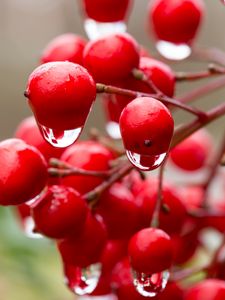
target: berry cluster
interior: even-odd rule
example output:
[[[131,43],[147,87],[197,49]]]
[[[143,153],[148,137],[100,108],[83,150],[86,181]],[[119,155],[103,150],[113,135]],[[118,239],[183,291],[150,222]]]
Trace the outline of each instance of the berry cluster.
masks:
[[[185,95],[182,99],[175,99],[175,88],[178,81],[199,79],[224,74],[225,68],[218,60],[216,65],[210,65],[208,70],[194,73],[174,72],[167,64],[152,57],[131,35],[125,33],[128,10],[133,1],[125,0],[84,0],[80,2],[84,13],[85,25],[90,41],[73,34],[65,34],[54,39],[45,48],[40,59],[40,65],[30,74],[25,93],[34,116],[23,120],[16,130],[14,138],[0,142],[0,205],[15,205],[25,232],[34,237],[38,235],[53,239],[60,254],[67,286],[73,292],[79,295],[101,296],[113,294],[120,300],[140,300],[149,297],[159,300],[169,299],[186,300],[225,300],[224,240],[214,254],[209,254],[206,266],[193,266],[192,258],[208,248],[202,237],[209,227],[224,234],[225,226],[224,184],[220,187],[222,191],[219,201],[211,201],[210,189],[213,178],[217,174],[217,183],[224,181],[224,174],[219,166],[224,165],[225,137],[217,151],[213,151],[213,140],[206,130],[201,128],[225,114],[225,104],[218,106],[206,112],[185,104],[201,94],[212,91],[218,87],[218,83],[194,93]],[[167,58],[182,59],[189,55],[204,12],[203,0],[151,0],[148,9],[148,24],[155,37],[158,50]],[[77,142],[98,93],[102,95],[103,108],[106,114],[108,136],[102,136],[93,129],[88,140]],[[172,113],[178,107],[195,116],[194,120],[174,128]],[[163,177],[166,168],[188,176],[192,181],[176,184],[172,178],[168,181]],[[203,271],[204,280],[189,287],[184,284],[184,279]],[[153,170],[159,168],[158,177],[142,172]],[[200,182],[195,183],[195,174],[202,174]],[[113,138],[121,138],[123,143],[115,143]],[[215,60],[212,54],[207,60]]]

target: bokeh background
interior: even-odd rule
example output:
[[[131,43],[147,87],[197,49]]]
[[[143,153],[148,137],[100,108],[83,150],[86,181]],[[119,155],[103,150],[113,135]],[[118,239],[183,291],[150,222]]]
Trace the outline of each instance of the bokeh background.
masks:
[[[0,136],[0,140],[12,136],[18,123],[25,117],[30,115],[30,111],[23,94],[29,73],[38,65],[40,53],[49,40],[58,35],[67,32],[73,32],[85,36],[82,24],[82,19],[77,0],[0,0]],[[67,300],[75,298],[64,288],[59,259],[52,242],[45,240],[30,240],[23,236],[14,214],[11,209],[0,209],[0,300],[34,300],[38,299],[47,300]],[[224,28],[225,24],[225,9],[220,0],[205,0],[207,11],[206,17],[198,37],[198,45],[217,47],[225,50]],[[146,8],[149,0],[134,0],[134,5],[129,23],[128,30],[136,39],[153,53],[155,53],[154,44],[146,29]],[[212,107],[216,103],[223,102],[225,98],[225,90],[221,89],[197,101],[196,105],[205,109]],[[103,130],[104,120],[98,100],[89,119],[86,132],[91,125]],[[203,69],[207,64],[191,61],[186,61],[181,63],[170,63],[175,70],[196,70]],[[223,118],[214,125],[208,126],[216,141],[220,138],[220,134],[225,126],[225,119]],[[176,91],[178,95],[190,90],[190,86],[196,86],[200,83],[192,83],[188,85],[180,84]],[[191,118],[190,115],[181,113],[176,116],[177,121]]]

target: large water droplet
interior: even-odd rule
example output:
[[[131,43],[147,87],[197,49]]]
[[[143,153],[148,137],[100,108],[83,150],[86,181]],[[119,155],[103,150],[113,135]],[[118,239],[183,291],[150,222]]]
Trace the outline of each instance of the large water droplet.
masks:
[[[166,153],[165,153],[158,155],[141,155],[137,153],[132,152],[127,150],[126,153],[128,158],[131,163],[139,169],[143,171],[148,171],[153,170],[157,168],[161,165],[164,160],[166,156]]]
[[[66,283],[69,288],[76,294],[81,296],[87,294],[89,294],[93,292],[97,286],[101,273],[101,264],[97,263],[99,264],[93,264],[85,268],[82,268],[68,265],[64,266],[65,280]]]
[[[38,239],[43,238],[43,235],[42,235],[38,233],[34,232],[35,224],[33,219],[30,215],[29,217],[27,217],[22,220],[23,224],[23,229],[26,236],[33,239]]]
[[[127,27],[125,22],[121,21],[115,22],[107,22],[101,23],[103,22],[98,22],[92,19],[86,19],[84,22],[84,28],[88,37],[90,40],[94,40],[114,33],[122,33],[126,32]]]
[[[170,274],[168,270],[166,270],[162,272],[154,274],[150,274],[140,273],[133,270],[133,274],[134,278],[133,282],[136,289],[142,296],[147,297],[155,297],[156,295],[164,290],[168,282]]]
[[[191,53],[191,48],[189,45],[185,44],[176,44],[161,40],[156,43],[156,47],[160,54],[167,59],[174,60],[182,60],[188,57]]]
[[[106,130],[109,136],[114,139],[121,139],[120,127],[118,123],[116,122],[110,121],[106,123]]]
[[[75,129],[62,131],[49,128],[40,124],[39,125],[40,131],[41,131],[43,136],[45,140],[53,146],[56,147],[60,148],[64,148],[73,144],[78,138],[83,128],[81,127]]]

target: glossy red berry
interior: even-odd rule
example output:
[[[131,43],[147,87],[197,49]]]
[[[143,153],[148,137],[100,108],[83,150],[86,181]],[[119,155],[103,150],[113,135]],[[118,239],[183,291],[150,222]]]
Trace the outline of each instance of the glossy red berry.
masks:
[[[86,46],[84,50],[84,65],[87,69],[92,75],[95,80],[102,83],[111,83],[125,78],[130,75],[132,70],[138,67],[139,63],[139,47],[136,41],[130,35],[126,34],[112,34],[105,37],[89,42]]]
[[[153,274],[161,272],[170,268],[172,263],[173,256],[172,243],[170,237],[163,231],[159,229],[151,228],[147,228],[141,230],[132,237],[129,243],[128,251],[131,263],[132,268],[140,273]]]
[[[191,44],[196,34],[202,19],[204,11],[204,2],[201,0],[154,0],[150,1],[148,17],[150,26],[153,30],[155,37],[159,40],[170,42],[176,44]]]
[[[97,142],[93,141],[85,141],[74,144],[70,148],[66,149],[61,158],[61,160],[75,167],[90,171],[105,171],[109,170],[109,163],[112,158],[113,160],[113,155],[110,150],[109,150],[104,146]],[[102,177],[92,176],[76,175],[72,175],[61,179],[61,183],[67,186],[70,186],[82,194],[86,193],[90,191],[98,185],[103,182],[104,178]]]
[[[141,217],[142,217],[140,208],[136,202],[132,194],[127,187],[120,183],[116,183],[111,186],[109,190],[108,190],[101,196],[97,205],[96,211],[101,215],[107,227],[108,235],[110,239],[122,239],[129,238],[136,232],[141,228],[140,225]],[[124,218],[126,215],[126,222],[124,222]]]
[[[210,136],[205,130],[201,129],[190,136],[170,151],[170,157],[173,163],[180,168],[186,171],[196,171],[200,169],[206,165],[212,152],[213,147],[213,143]]]
[[[62,154],[64,150],[60,148],[53,147],[53,146],[46,142],[41,134],[34,117],[32,115],[31,117],[25,118],[18,126],[15,133],[15,137],[21,139],[29,145],[33,146],[39,150],[45,158],[47,162],[51,158],[59,158]]]
[[[215,279],[208,279],[198,283],[191,288],[189,290],[185,296],[184,300],[221,300],[225,299],[225,283],[223,280]]]
[[[106,242],[106,238],[107,238],[105,226],[100,217],[93,216],[90,212],[87,217],[84,229],[80,234],[71,238],[63,240],[58,243],[58,247],[61,254],[63,260],[65,264],[74,265],[74,266],[84,268],[99,261]]]
[[[160,209],[159,220],[159,228],[160,228],[170,234],[180,233],[182,229],[186,219],[187,215],[185,206],[182,201],[181,197],[176,192],[176,188],[173,186],[167,184],[162,187],[162,199],[164,206],[165,204],[165,209]],[[158,195],[158,188],[159,184],[157,179],[150,179],[145,182],[142,189],[136,196],[136,202],[141,206],[142,214],[142,221],[145,225],[146,228],[151,222],[153,215]]]
[[[21,204],[32,199],[41,193],[45,186],[47,182],[47,164],[40,152],[35,148],[26,144],[22,140],[16,139],[10,139],[0,142],[0,169],[1,170],[0,177],[0,205],[16,205]]]
[[[72,139],[69,134],[70,141],[62,144],[58,143],[58,139],[62,139],[62,136],[66,130],[72,130],[79,129],[79,133],[83,127],[93,102],[96,96],[96,89],[94,81],[85,68],[79,65],[69,62],[49,62],[51,63],[44,64],[35,69],[29,78],[26,92],[31,108],[40,127],[43,135],[49,142],[58,147],[63,147],[67,146],[75,141],[80,134],[76,134]]]
[[[159,166],[162,162],[169,148],[173,133],[174,125],[173,119],[168,109],[159,101],[149,97],[143,97],[141,98],[137,98],[127,105],[124,109],[120,117],[120,128],[124,146],[127,151],[128,157],[133,164],[138,167],[144,169],[153,169]]]
[[[40,60],[42,64],[44,63],[58,61],[67,61],[75,63],[82,65],[83,61],[83,51],[86,44],[86,40],[83,38],[77,35],[71,33],[67,33],[56,37],[48,43],[48,44],[43,51]]]
[[[85,13],[86,13],[87,17],[99,22],[114,22],[124,20],[126,16],[128,10],[129,4],[133,1],[129,0],[82,0],[83,5]]]
[[[48,237],[53,238],[60,239],[65,238],[73,234],[79,234],[83,229],[85,224],[86,218],[88,211],[87,205],[85,201],[78,192],[71,188],[63,186],[54,185],[54,186],[49,187],[47,191],[32,205],[32,214],[35,224],[37,231]]]

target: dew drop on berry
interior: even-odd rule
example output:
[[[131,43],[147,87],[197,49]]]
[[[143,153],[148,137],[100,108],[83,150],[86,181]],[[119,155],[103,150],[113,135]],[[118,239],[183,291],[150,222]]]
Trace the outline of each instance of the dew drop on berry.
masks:
[[[109,121],[106,124],[106,130],[109,136],[114,139],[121,139],[121,136],[119,124],[117,122]]]
[[[39,239],[43,238],[43,235],[40,234],[36,232],[34,232],[35,224],[33,218],[30,216],[27,217],[22,220],[23,224],[23,228],[25,235],[29,238],[35,239]]]
[[[98,283],[101,273],[101,264],[97,263],[98,264],[93,264],[85,268],[76,267],[68,265],[64,265],[65,282],[70,289],[72,291],[76,294],[80,296],[92,293],[95,289]]]
[[[167,59],[172,60],[182,60],[187,58],[191,53],[191,48],[189,45],[185,44],[176,44],[169,42],[161,40],[156,43],[156,47],[160,54]]]
[[[137,153],[132,152],[127,150],[126,153],[129,160],[134,166],[143,171],[148,171],[153,170],[157,168],[161,165],[164,160],[166,156],[166,153],[161,154],[157,155],[141,155]]]
[[[108,295],[94,296],[85,296],[79,297],[79,300],[118,300],[117,296],[113,294],[106,294]]]
[[[84,28],[87,35],[90,40],[94,40],[108,35],[111,34],[118,33],[122,33],[126,32],[127,27],[125,22],[121,21],[113,22],[103,22],[105,23],[95,21],[95,20],[89,18],[84,21]]]
[[[156,295],[164,290],[168,282],[170,274],[168,270],[166,270],[162,272],[154,274],[150,274],[140,273],[133,270],[133,278],[134,276],[133,282],[136,289],[142,296],[147,297],[155,297]]]
[[[70,130],[63,130],[65,131],[56,130],[49,128],[40,124],[39,123],[39,127],[42,134],[45,140],[53,146],[59,148],[64,148],[71,145],[78,139],[83,128],[81,127]]]

